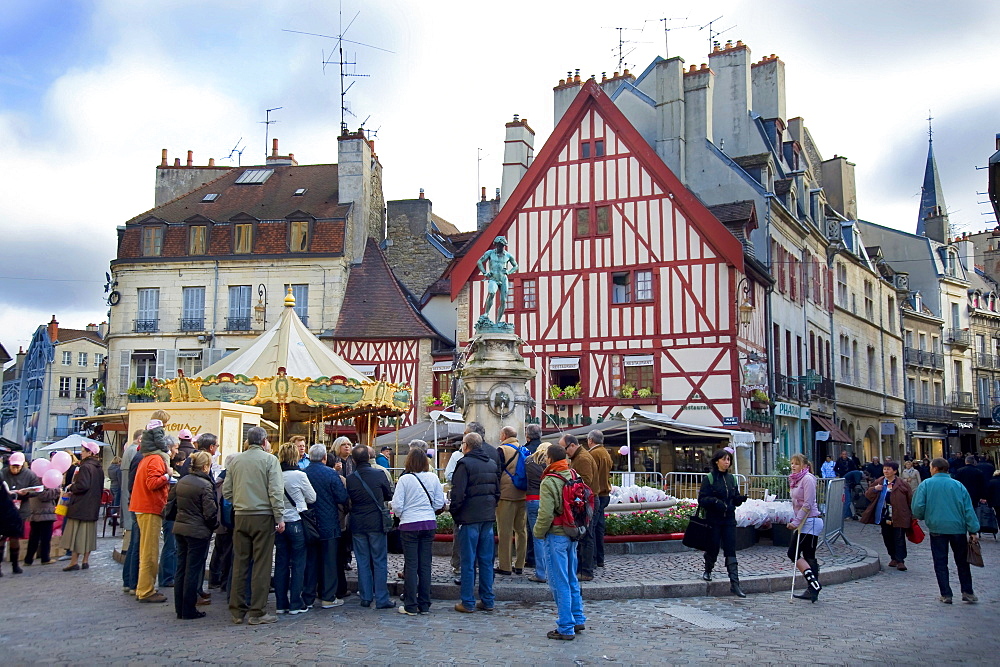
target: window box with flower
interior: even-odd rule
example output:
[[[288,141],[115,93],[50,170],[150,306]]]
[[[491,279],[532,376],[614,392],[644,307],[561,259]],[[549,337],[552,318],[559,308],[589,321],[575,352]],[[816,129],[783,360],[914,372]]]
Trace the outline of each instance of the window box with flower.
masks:
[[[438,397],[432,396],[428,396],[424,401],[427,411],[430,412],[436,410],[443,410],[452,404],[451,396],[449,392],[444,392]]]
[[[564,387],[557,385],[550,385],[548,388],[548,398],[546,402],[560,404],[574,404],[582,402],[582,387],[580,382]]]

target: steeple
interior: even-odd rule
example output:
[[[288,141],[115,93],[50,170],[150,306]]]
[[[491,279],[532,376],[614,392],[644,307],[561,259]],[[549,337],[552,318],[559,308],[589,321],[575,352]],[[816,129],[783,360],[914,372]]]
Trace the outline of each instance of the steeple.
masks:
[[[933,152],[933,140],[932,117],[929,112],[928,121],[928,153],[923,182],[921,189],[921,196],[916,235],[921,236],[926,236],[943,243],[950,235],[947,214],[947,210]]]

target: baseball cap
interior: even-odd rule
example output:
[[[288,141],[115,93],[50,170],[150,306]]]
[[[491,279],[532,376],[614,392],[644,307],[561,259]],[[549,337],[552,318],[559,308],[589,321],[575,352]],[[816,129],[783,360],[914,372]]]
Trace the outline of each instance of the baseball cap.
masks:
[[[24,465],[25,461],[25,455],[20,452],[15,452],[10,456],[8,461],[9,465],[13,466],[18,465]]]
[[[185,428],[180,430],[178,434],[178,439],[183,440],[191,440],[193,437],[192,433],[189,429]]]
[[[81,444],[82,448],[86,449],[92,453],[95,454],[99,453],[99,445],[93,441],[84,440]]]

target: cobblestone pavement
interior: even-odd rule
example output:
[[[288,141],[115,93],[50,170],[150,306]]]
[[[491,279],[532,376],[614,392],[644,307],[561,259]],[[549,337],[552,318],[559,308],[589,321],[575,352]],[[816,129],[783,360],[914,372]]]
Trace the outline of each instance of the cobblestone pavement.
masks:
[[[979,604],[939,604],[928,543],[909,546],[908,572],[884,571],[872,577],[824,588],[819,604],[790,600],[787,593],[751,594],[745,601],[731,597],[587,601],[587,630],[570,643],[547,640],[544,633],[555,626],[552,602],[498,602],[494,613],[458,614],[451,609],[455,600],[435,600],[431,615],[414,617],[358,607],[356,595],[343,607],[282,618],[271,626],[232,626],[219,593],[204,620],[177,622],[171,605],[141,605],[120,592],[120,567],[110,557],[112,539],[100,540],[89,571],[62,573],[56,565],[27,567],[23,575],[11,576],[9,563],[0,582],[0,664],[48,662],[79,664],[138,662],[160,664],[187,662],[273,664],[330,663],[365,664],[792,664],[909,663],[913,662],[995,664],[1000,642],[996,628],[1000,597],[1000,545],[990,537],[982,542],[987,569],[972,568]],[[631,577],[663,577],[664,560],[675,559],[690,571],[690,554],[668,556],[608,556],[609,569]],[[850,522],[846,530],[850,540],[884,556],[879,533]],[[747,569],[766,567],[777,548],[756,547],[739,555]]]

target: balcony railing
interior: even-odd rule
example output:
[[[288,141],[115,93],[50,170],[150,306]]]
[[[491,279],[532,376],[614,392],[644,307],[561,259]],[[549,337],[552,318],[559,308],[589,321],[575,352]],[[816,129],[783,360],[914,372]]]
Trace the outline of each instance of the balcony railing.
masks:
[[[970,331],[965,329],[949,329],[946,333],[946,341],[953,345],[961,347],[969,347],[972,343],[972,335]]]
[[[775,394],[780,397],[798,401],[801,395],[800,386],[797,382],[793,382],[794,378],[781,374],[775,374]]]
[[[972,392],[951,392],[951,399],[949,403],[952,408],[965,409],[973,409],[975,406]]]
[[[180,327],[181,331],[204,331],[204,317],[199,318],[182,318],[180,321]]]
[[[53,437],[60,438],[66,437],[78,431],[75,427],[53,427]]]
[[[150,333],[158,331],[158,319],[136,319],[134,322],[134,333]]]
[[[980,352],[976,353],[977,367],[991,369],[996,367],[997,358],[992,354]]]
[[[247,331],[251,330],[251,317],[228,317],[226,320],[226,329],[229,331]]]
[[[911,402],[906,402],[905,413],[906,418],[928,420],[951,420],[951,412],[949,408],[942,405]]]
[[[813,392],[815,396],[829,399],[833,399],[835,394],[835,385],[832,379],[827,378],[823,378],[817,385]]]
[[[907,346],[904,350],[904,363],[915,366],[938,369],[943,369],[944,363],[944,355],[940,353],[916,349]]]

